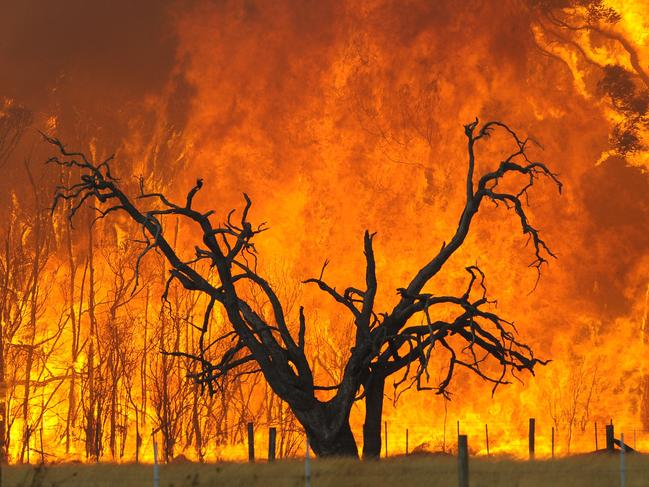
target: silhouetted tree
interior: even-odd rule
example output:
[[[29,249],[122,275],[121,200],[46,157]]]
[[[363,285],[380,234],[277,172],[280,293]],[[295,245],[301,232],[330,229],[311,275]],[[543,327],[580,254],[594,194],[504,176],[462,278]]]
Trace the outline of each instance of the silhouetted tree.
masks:
[[[377,281],[372,234],[365,232],[364,251],[366,264],[364,285],[339,292],[323,280],[324,266],[319,278],[308,279],[351,313],[355,329],[353,343],[337,385],[316,385],[306,350],[305,337],[307,322],[303,307],[295,324],[290,323],[284,306],[272,285],[258,272],[254,238],[265,229],[264,225],[253,226],[248,219],[252,201],[244,193],[245,207],[236,222],[233,209],[222,224],[213,223],[213,211],[201,212],[193,207],[194,198],[204,185],[200,178],[179,205],[160,193],[146,191],[144,180],[140,180],[139,194],[128,196],[111,170],[112,156],[101,162],[90,161],[82,152],[69,152],[59,140],[45,136],[61,152],[48,162],[80,169],[81,177],[75,184],[57,188],[53,207],[62,201],[72,202],[70,218],[89,200],[96,200],[99,220],[114,212],[123,212],[142,227],[144,249],[137,258],[136,272],[142,258],[152,250],[162,253],[171,267],[163,297],[166,301],[171,283],[178,282],[188,290],[206,294],[207,303],[201,324],[195,325],[201,333],[197,352],[175,350],[164,353],[197,361],[199,370],[188,375],[214,394],[221,380],[229,375],[262,373],[272,390],[287,403],[308,434],[317,455],[359,455],[348,419],[354,401],[365,397],[367,414],[364,430],[367,456],[376,456],[380,447],[380,421],[385,377],[405,369],[404,379],[421,388],[435,345],[449,353],[448,375],[435,389],[444,394],[456,367],[465,367],[496,386],[505,382],[509,370],[532,372],[537,363],[545,363],[534,356],[530,347],[519,341],[512,324],[490,310],[482,271],[476,266],[467,267],[469,282],[463,295],[439,296],[424,292],[425,287],[466,240],[472,220],[485,200],[512,208],[535,249],[532,265],[539,272],[552,253],[524,213],[527,193],[539,178],[547,178],[561,188],[558,178],[542,163],[530,160],[526,152],[529,139],[521,140],[509,126],[495,120],[478,127],[478,119],[464,127],[468,143],[468,163],[465,204],[455,234],[414,276],[404,288],[398,289],[399,301],[389,313],[375,311]],[[475,145],[496,129],[503,130],[514,142],[514,150],[492,171],[476,177]],[[164,219],[170,215],[200,229],[201,240],[192,259],[183,260],[166,234]],[[212,313],[218,304],[233,328],[217,338],[210,335]],[[459,311],[453,320],[437,320],[431,313],[439,306],[453,306]],[[525,178],[525,183],[513,193],[499,185],[509,174]],[[500,366],[496,376],[481,366],[490,359]],[[318,399],[316,391],[332,391],[329,400]],[[208,263],[213,271],[200,273],[202,263]],[[253,299],[249,298],[249,285],[259,290]],[[256,305],[262,295],[266,305],[262,311]]]

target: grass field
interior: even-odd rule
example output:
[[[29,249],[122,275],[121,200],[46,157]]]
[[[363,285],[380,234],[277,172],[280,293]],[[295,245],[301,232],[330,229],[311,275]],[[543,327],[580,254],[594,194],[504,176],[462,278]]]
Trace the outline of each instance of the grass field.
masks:
[[[475,458],[470,459],[470,483],[471,487],[490,486],[566,486],[607,487],[620,485],[620,462],[618,456],[598,455],[529,462],[500,458],[493,459]],[[311,487],[385,486],[389,487],[430,486],[457,486],[456,458],[452,457],[412,457],[376,462],[362,462],[342,459],[313,461]],[[238,463],[164,465],[160,467],[160,487],[237,486],[243,487],[304,486],[304,463],[300,461],[279,461],[273,464],[258,463],[253,465]],[[151,465],[126,465],[102,464],[96,465],[62,464],[47,466],[41,469],[25,466],[12,466],[4,469],[2,486],[42,487],[67,486],[128,487],[153,485],[153,469]],[[649,457],[645,455],[626,455],[626,485],[630,487],[649,485]]]

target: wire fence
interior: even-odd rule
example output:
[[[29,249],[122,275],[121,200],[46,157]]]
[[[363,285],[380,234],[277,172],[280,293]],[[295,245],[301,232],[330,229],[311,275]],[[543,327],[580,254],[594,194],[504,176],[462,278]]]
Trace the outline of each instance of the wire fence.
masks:
[[[621,467],[620,455],[592,458],[576,457],[551,460],[520,461],[504,460],[496,461],[468,456],[467,482],[463,484],[457,456],[449,456],[444,458],[402,457],[379,462],[363,462],[348,460],[311,460],[309,469],[305,459],[270,463],[243,464],[239,463],[172,465],[161,465],[157,484],[151,465],[54,465],[38,467],[31,466],[13,467],[5,472],[3,486],[28,487],[117,487],[147,486],[172,487],[227,486],[236,485],[255,487],[284,486],[339,486],[440,486],[583,486],[593,487],[608,486],[634,487],[649,484],[649,460],[640,455],[633,458],[627,454],[623,476]]]
[[[381,458],[396,457],[411,454],[422,454],[439,452],[453,454],[457,453],[457,436],[465,433],[468,437],[471,456],[492,456],[507,455],[522,459],[528,457],[529,447],[529,418],[512,421],[492,421],[486,422],[459,420],[431,423],[412,421],[387,421],[382,424]],[[154,443],[158,445],[160,462],[179,460],[214,462],[230,461],[243,462],[248,460],[249,438],[246,423],[236,426],[237,435],[229,435],[227,441],[217,438],[204,438],[198,449],[195,441],[179,442],[177,437],[169,440],[173,447],[164,449],[165,440],[160,431],[153,435],[143,433],[136,457],[134,434],[129,435],[129,443],[117,448],[116,458],[112,458],[106,445],[101,451],[100,461],[127,463],[137,461],[152,463]],[[556,424],[546,419],[536,419],[534,434],[534,455],[540,459],[587,453],[606,448],[606,428],[609,421],[569,424],[561,423]],[[276,459],[302,458],[304,453],[305,432],[297,425],[265,423],[253,424],[253,432],[255,455],[258,460],[267,458],[271,429],[276,430]],[[34,464],[73,461],[87,462],[83,439],[79,440],[70,454],[66,454],[60,436],[50,435],[46,441],[35,441],[24,457],[26,462]],[[649,453],[649,430],[644,424],[614,424],[616,439],[624,432],[627,446],[631,449]],[[361,427],[353,428],[355,438],[363,438]],[[18,462],[18,455],[9,455],[10,464]]]
[[[461,434],[468,435],[470,454],[476,456],[509,455],[519,459],[528,458],[531,450],[536,458],[554,458],[589,453],[607,448],[606,439],[607,428],[613,428],[615,438],[619,441],[620,434],[624,434],[627,450],[636,450],[640,452],[649,452],[649,429],[640,424],[625,424],[615,425],[610,421],[568,425],[564,423],[540,422],[532,417],[516,423],[510,421],[495,422],[457,421],[449,422],[444,426],[432,427],[423,423],[401,422],[385,422],[383,428],[382,449],[381,453],[383,457],[401,456],[411,453],[444,452],[453,454],[457,452],[457,437]]]
[[[649,484],[649,456],[641,453],[649,451],[649,431],[641,426],[592,423],[572,426],[539,423],[532,417],[523,423],[499,422],[486,423],[456,421],[435,429],[421,423],[384,422],[380,462],[360,462],[349,460],[324,460],[310,458],[305,431],[293,428],[282,433],[292,435],[295,448],[283,459],[277,456],[277,428],[257,427],[248,423],[246,441],[234,447],[226,460],[217,457],[203,463],[190,462],[185,456],[179,461],[161,464],[158,441],[154,436],[150,442],[153,464],[70,463],[14,466],[3,467],[1,486],[31,487],[96,486],[127,487],[138,485],[165,487],[212,485],[304,485],[308,486],[333,485],[340,487],[347,485],[456,485],[463,487],[470,485],[583,485],[589,487],[619,485],[623,487]]]

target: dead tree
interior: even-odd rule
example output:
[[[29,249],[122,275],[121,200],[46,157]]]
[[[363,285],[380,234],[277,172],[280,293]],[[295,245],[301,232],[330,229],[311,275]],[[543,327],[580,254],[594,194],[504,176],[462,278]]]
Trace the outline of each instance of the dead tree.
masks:
[[[18,377],[24,363],[24,351],[16,342],[16,337],[23,334],[29,323],[31,296],[33,285],[33,276],[31,264],[32,258],[32,248],[23,245],[25,236],[31,229],[31,225],[23,218],[18,218],[16,203],[12,203],[11,216],[6,222],[6,229],[2,244],[2,255],[0,255],[0,464],[7,463],[11,437],[10,432],[13,421],[19,414],[11,409],[11,398],[15,397],[20,381]],[[16,441],[18,435],[14,434]]]
[[[468,286],[462,295],[440,295],[424,292],[424,288],[442,269],[448,260],[463,244],[469,232],[472,221],[485,200],[514,211],[520,222],[523,233],[528,236],[534,250],[534,258],[530,265],[540,278],[542,266],[555,256],[529,221],[525,211],[528,192],[539,178],[548,178],[561,190],[561,183],[545,164],[530,160],[525,152],[531,139],[520,139],[514,131],[501,122],[490,122],[478,128],[478,120],[465,126],[467,140],[468,166],[466,185],[466,201],[455,232],[434,257],[416,273],[407,286],[396,290],[401,297],[391,312],[378,313],[373,309],[377,285],[373,248],[373,235],[365,233],[366,289],[348,288],[340,294],[321,278],[307,280],[316,284],[351,312],[357,327],[356,345],[365,344],[373,348],[362,382],[366,409],[364,428],[364,457],[378,457],[381,446],[381,419],[386,377],[399,372],[404,373],[394,384],[395,390],[402,385],[419,389],[433,389],[444,396],[457,367],[468,369],[493,385],[493,392],[499,385],[508,383],[508,372],[527,370],[533,374],[535,365],[548,363],[535,357],[530,347],[518,340],[514,325],[491,310],[483,273],[478,266],[467,266]],[[495,129],[503,130],[513,143],[514,149],[495,169],[478,178],[474,175],[476,143],[487,139]],[[441,383],[434,386],[427,385],[429,364],[434,348],[448,355],[447,373]],[[524,176],[526,183],[515,193],[500,189],[499,184],[510,175]],[[451,306],[458,310],[454,320],[435,319],[434,310]],[[499,366],[497,375],[490,372],[494,365]]]
[[[264,225],[253,226],[248,219],[252,201],[244,194],[245,206],[239,219],[235,221],[233,209],[222,224],[214,224],[213,211],[201,212],[193,207],[194,198],[204,185],[200,178],[181,204],[171,201],[164,194],[146,191],[144,181],[140,179],[139,194],[128,196],[111,170],[112,157],[96,164],[80,152],[69,152],[58,139],[44,136],[61,153],[48,161],[62,166],[79,168],[81,176],[77,183],[57,188],[53,207],[62,201],[72,202],[70,218],[89,200],[96,200],[99,220],[115,212],[123,212],[141,226],[143,250],[137,259],[136,270],[143,256],[153,250],[163,254],[171,267],[163,298],[167,296],[170,285],[176,281],[188,290],[204,293],[208,301],[201,324],[195,325],[201,334],[198,353],[176,350],[164,353],[194,360],[201,366],[191,377],[212,393],[218,390],[220,380],[230,374],[252,374],[261,372],[274,392],[288,404],[309,435],[315,452],[322,456],[359,454],[349,423],[349,414],[354,401],[364,397],[369,406],[364,431],[368,457],[376,454],[376,421],[380,419],[385,378],[398,371],[407,370],[403,380],[410,378],[420,389],[435,345],[450,355],[447,377],[436,389],[444,394],[456,367],[465,367],[496,386],[507,382],[507,373],[512,370],[533,372],[534,366],[544,362],[535,357],[528,346],[518,340],[513,325],[489,310],[483,272],[475,266],[466,268],[471,276],[466,292],[459,296],[440,296],[424,292],[425,287],[464,242],[473,219],[484,200],[513,209],[533,245],[535,258],[531,265],[539,272],[552,253],[528,219],[524,209],[527,193],[539,178],[547,178],[561,188],[559,180],[543,163],[532,161],[526,155],[528,140],[522,140],[505,124],[495,121],[478,128],[478,119],[465,126],[468,156],[465,205],[456,232],[434,257],[418,270],[407,286],[398,290],[400,299],[390,313],[380,313],[375,310],[377,283],[372,234],[365,232],[364,249],[366,264],[364,289],[351,286],[341,293],[323,280],[324,266],[319,277],[305,281],[316,285],[352,314],[355,329],[354,338],[340,381],[333,385],[316,385],[305,348],[306,315],[300,307],[298,328],[292,330],[285,309],[273,287],[257,271],[254,238],[265,229]],[[497,129],[502,130],[514,141],[515,150],[499,163],[496,169],[479,177],[475,177],[475,145]],[[164,221],[168,217],[177,218],[200,229],[202,239],[191,259],[183,261],[166,235]],[[221,307],[232,327],[226,334],[208,340],[211,316],[216,305]],[[268,313],[257,312],[243,290],[251,285],[257,288],[268,304]],[[499,183],[511,173],[528,179],[516,194],[500,189]],[[457,306],[458,314],[453,321],[437,321],[431,314],[437,305]],[[500,373],[494,378],[480,366],[490,358],[500,365]],[[453,344],[459,341],[469,353],[468,359],[461,355]],[[201,263],[208,263],[214,271],[206,274],[198,271]],[[331,391],[331,398],[319,400],[316,391]],[[229,344],[225,351],[216,355],[212,352],[225,342]],[[410,374],[411,364],[417,368]]]
[[[25,358],[22,406],[23,430],[22,446],[19,458],[20,463],[25,462],[25,455],[29,462],[30,441],[35,428],[30,422],[32,404],[31,400],[34,393],[32,382],[32,371],[38,370],[35,366],[38,350],[37,335],[38,319],[42,312],[47,298],[44,292],[44,283],[41,278],[46,264],[51,254],[51,229],[41,198],[41,189],[34,178],[27,161],[25,161],[25,167],[34,197],[34,207],[36,212],[30,224],[30,229],[33,233],[33,253],[30,264],[31,268],[31,285],[29,291],[29,320],[26,339],[23,345],[25,349]]]

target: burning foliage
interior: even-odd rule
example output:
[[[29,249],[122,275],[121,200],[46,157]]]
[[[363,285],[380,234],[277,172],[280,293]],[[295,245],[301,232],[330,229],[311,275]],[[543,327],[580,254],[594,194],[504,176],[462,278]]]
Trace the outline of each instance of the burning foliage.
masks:
[[[53,6],[21,1],[0,20],[0,57],[7,66],[1,79],[0,142],[1,191],[0,322],[2,326],[3,440],[11,462],[63,459],[150,460],[155,437],[167,461],[180,454],[199,459],[238,457],[248,421],[278,427],[278,456],[295,455],[303,429],[276,385],[256,374],[256,361],[243,362],[236,375],[224,374],[211,396],[186,377],[203,377],[200,336],[208,300],[188,291],[181,272],[167,288],[167,265],[152,233],[120,211],[98,220],[89,197],[82,206],[64,198],[50,214],[52,187],[71,188],[89,174],[83,168],[40,164],[52,155],[37,129],[78,149],[91,161],[103,161],[115,150],[111,173],[125,196],[160,195],[179,208],[187,207],[188,191],[200,177],[206,182],[192,197],[190,207],[213,209],[215,218],[240,205],[242,190],[255,202],[254,213],[273,229],[255,239],[256,269],[281,302],[291,336],[299,338],[300,306],[304,305],[304,361],[314,378],[314,402],[332,402],[357,343],[355,317],[367,296],[368,284],[338,292],[331,283],[350,283],[368,268],[367,253],[375,241],[369,233],[364,240],[365,256],[357,249],[362,228],[377,233],[375,310],[379,330],[397,301],[423,305],[436,296],[464,296],[471,281],[465,305],[482,300],[482,272],[493,304],[479,305],[516,325],[518,341],[551,362],[532,379],[499,389],[493,398],[479,374],[460,370],[448,384],[449,354],[426,353],[426,339],[435,320],[469,330],[451,305],[439,308],[439,318],[419,316],[427,331],[394,346],[414,348],[416,359],[386,378],[381,415],[394,428],[409,427],[412,443],[446,444],[447,423],[460,419],[465,430],[480,433],[489,422],[493,449],[520,453],[527,417],[536,416],[539,427],[555,425],[559,451],[591,449],[592,423],[615,419],[618,428],[649,429],[646,359],[649,245],[644,228],[649,214],[647,140],[646,6],[641,2],[596,1],[400,2],[377,0],[358,2],[112,2],[111,6],[68,0]],[[528,158],[551,162],[552,172],[529,195],[518,192],[529,183],[524,173],[498,183],[503,193],[518,197],[527,219],[522,221],[517,203],[503,216],[506,201],[482,205],[470,233],[444,265],[444,270],[415,292],[405,285],[455,232],[467,200],[464,178],[467,139],[460,125],[476,116],[503,121],[529,135]],[[201,235],[178,214],[164,215],[164,236],[182,263],[195,259]],[[477,149],[475,175],[490,174],[507,155],[513,139],[499,129]],[[278,325],[266,293],[257,284],[241,282],[241,294],[267,326]],[[539,280],[526,257],[531,250],[539,263],[552,257],[525,227],[536,222],[557,258]],[[366,414],[365,399],[354,402],[345,421],[359,439]],[[215,310],[209,324],[213,339],[231,332],[228,317]],[[214,366],[233,349],[228,337],[212,346],[208,360]],[[208,282],[220,282],[208,255],[192,264]],[[455,366],[475,363],[470,348],[455,348]],[[549,197],[554,171],[565,186],[563,198]],[[482,368],[485,378],[499,378],[499,360]],[[134,203],[159,202],[148,211],[175,209],[154,196]],[[319,273],[325,258],[332,259],[324,274],[306,286],[300,281]],[[367,380],[359,380],[346,400],[364,394]],[[451,394],[451,398],[414,390],[428,387]],[[236,361],[247,354],[245,346],[229,358]],[[241,234],[242,223],[233,221],[232,232]],[[390,451],[397,451],[395,435],[390,435]],[[289,360],[286,373],[299,375]],[[537,360],[519,347],[525,360]],[[323,300],[322,289],[337,300]]]

